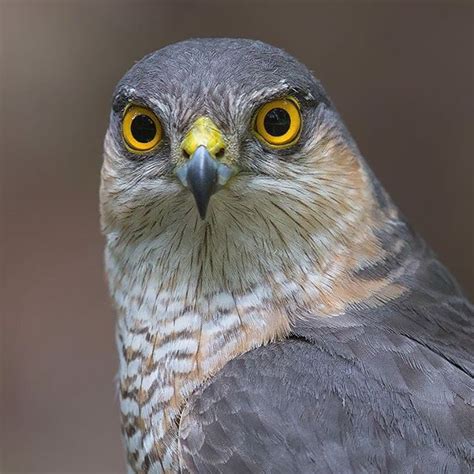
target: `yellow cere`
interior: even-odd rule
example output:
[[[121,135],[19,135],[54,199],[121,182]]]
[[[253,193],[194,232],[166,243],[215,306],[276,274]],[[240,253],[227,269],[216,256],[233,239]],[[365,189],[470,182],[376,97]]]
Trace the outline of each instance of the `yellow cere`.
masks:
[[[142,106],[130,105],[125,111],[122,123],[122,134],[128,149],[133,152],[137,153],[150,151],[156,147],[162,139],[163,133],[161,124],[157,116],[149,109]]]
[[[289,146],[295,143],[299,136],[302,124],[302,120],[299,105],[295,99],[291,98],[274,100],[261,106],[256,115],[254,125],[257,136],[268,144],[276,148],[281,148]]]
[[[184,138],[181,147],[189,156],[193,154],[196,149],[201,145],[205,146],[211,155],[215,156],[220,151],[224,149],[225,145],[223,136],[217,125],[208,117],[203,116],[196,119],[196,121],[192,124],[191,128]]]

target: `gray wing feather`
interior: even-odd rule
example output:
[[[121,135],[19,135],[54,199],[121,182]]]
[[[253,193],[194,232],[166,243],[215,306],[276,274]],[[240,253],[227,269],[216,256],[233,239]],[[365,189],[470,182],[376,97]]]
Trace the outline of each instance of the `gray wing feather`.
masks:
[[[472,443],[474,436],[472,403],[473,389],[472,379],[436,354],[408,339],[391,334],[359,334],[355,337],[333,333],[334,341],[326,341],[330,349],[301,340],[290,340],[254,350],[230,362],[211,382],[192,397],[181,422],[180,439],[183,472],[263,472],[267,473],[314,472],[473,472]]]
[[[183,472],[235,473],[254,472],[270,473],[421,472],[474,473],[474,405],[473,308],[449,273],[436,259],[428,247],[403,223],[398,223],[387,235],[381,235],[390,256],[385,262],[359,272],[354,278],[390,278],[402,264],[408,270],[395,280],[410,290],[400,298],[377,308],[364,307],[350,308],[346,314],[331,318],[295,315],[292,338],[253,350],[231,361],[214,377],[191,397],[181,419],[180,432],[180,457]],[[397,252],[391,248],[402,239],[406,245]]]

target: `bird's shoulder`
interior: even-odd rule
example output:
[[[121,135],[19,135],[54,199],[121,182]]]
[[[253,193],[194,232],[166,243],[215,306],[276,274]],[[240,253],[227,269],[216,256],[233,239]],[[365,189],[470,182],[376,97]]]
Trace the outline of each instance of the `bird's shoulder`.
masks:
[[[355,274],[354,278],[388,278],[406,290],[397,298],[379,305],[358,305],[337,316],[324,318],[313,314],[293,314],[292,333],[288,339],[249,351],[228,362],[225,367],[191,396],[181,418],[179,437],[182,471],[199,472],[425,472],[430,465],[430,472],[473,472],[474,416],[474,369],[472,351],[474,311],[455,280],[424,242],[403,223],[398,223],[383,239],[388,257],[382,262]]]
[[[473,386],[471,378],[444,359],[411,339],[379,329],[361,328],[358,332],[352,329],[321,333],[321,341],[293,338],[255,349],[232,360],[213,378],[200,388],[189,400],[181,419],[179,436],[181,464],[184,472],[359,472],[407,472],[417,466],[422,472],[427,463],[434,463],[453,472],[468,472],[472,457],[469,453],[474,437],[472,420]]]
[[[370,302],[349,306],[345,313],[328,321],[318,318],[296,319],[297,325],[296,332],[310,338],[314,331],[324,330],[324,326],[355,327],[378,328],[404,336],[436,353],[471,376],[474,376],[473,342],[474,338],[474,306],[468,299],[454,277],[440,261],[426,242],[409,226],[404,219],[400,218],[392,222],[378,235],[385,254],[384,258],[369,264],[354,272],[352,278],[356,281],[384,280],[396,286],[401,292],[395,299],[381,300],[377,303]]]

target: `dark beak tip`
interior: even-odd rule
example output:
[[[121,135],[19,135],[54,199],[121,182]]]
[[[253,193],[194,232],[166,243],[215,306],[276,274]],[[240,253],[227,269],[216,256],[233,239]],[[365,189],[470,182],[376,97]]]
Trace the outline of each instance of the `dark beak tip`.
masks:
[[[207,213],[208,207],[210,200],[211,196],[195,191],[197,192],[193,192],[194,197],[199,214],[202,220],[205,220]]]
[[[207,213],[207,205],[203,207],[198,205],[198,210],[201,220],[205,220]]]

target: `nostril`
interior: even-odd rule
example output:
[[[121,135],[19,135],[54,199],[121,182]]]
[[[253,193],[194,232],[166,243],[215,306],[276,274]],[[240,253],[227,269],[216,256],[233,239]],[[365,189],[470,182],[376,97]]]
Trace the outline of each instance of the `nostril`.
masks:
[[[216,158],[222,158],[224,156],[225,150],[224,148],[221,148],[215,155]]]

